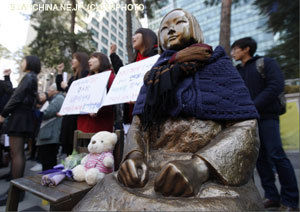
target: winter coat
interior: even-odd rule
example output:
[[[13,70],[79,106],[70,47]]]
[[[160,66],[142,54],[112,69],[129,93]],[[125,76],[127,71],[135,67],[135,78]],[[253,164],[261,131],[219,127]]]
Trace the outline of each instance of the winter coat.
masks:
[[[26,107],[33,109],[37,100],[37,75],[36,73],[31,71],[24,76],[19,85],[14,92],[12,96],[8,102],[5,106],[1,114],[4,117],[6,117],[11,113],[17,108],[21,106]]]
[[[258,71],[256,67],[256,60],[260,58],[259,56],[255,56],[246,62],[245,66],[238,65],[237,68],[245,83],[249,90],[251,97],[254,102],[255,106],[259,113],[261,119],[268,119],[273,118],[277,119],[280,111],[280,105],[279,101],[278,96],[284,89],[284,77],[276,61],[273,59],[265,57],[264,60],[264,69],[265,79],[263,79],[261,75]]]
[[[36,144],[37,146],[49,144],[54,144],[59,143],[59,139],[61,127],[62,117],[59,117],[56,115],[59,111],[62,105],[64,100],[64,96],[60,93],[59,93],[54,96],[53,96],[49,102],[49,104],[45,111],[43,111],[43,122],[41,123],[41,127],[37,138],[37,142]]]
[[[1,114],[4,117],[8,117],[7,125],[5,127],[5,132],[10,136],[15,136],[28,137],[33,136],[36,129],[36,118],[34,110],[35,110],[35,106],[37,101],[37,75],[34,71],[30,71],[23,77],[19,85],[16,89],[11,97],[5,106]]]
[[[115,74],[117,74],[119,70],[123,65],[123,63],[119,56],[115,53],[111,53],[113,54],[110,54],[110,58],[114,71]]]
[[[1,113],[4,107],[8,101],[13,91],[12,82],[11,84],[10,77],[8,76],[4,76],[4,80],[0,80],[0,113]]]

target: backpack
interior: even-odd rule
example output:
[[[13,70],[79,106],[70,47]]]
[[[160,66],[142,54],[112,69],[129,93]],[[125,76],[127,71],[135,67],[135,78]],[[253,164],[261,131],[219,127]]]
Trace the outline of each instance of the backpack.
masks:
[[[280,108],[279,115],[281,115],[285,113],[286,113],[286,99],[284,93],[285,92],[281,92],[278,96],[277,98],[279,102]],[[264,70],[264,58],[262,57],[256,60],[256,68],[263,80],[264,79],[266,78]]]

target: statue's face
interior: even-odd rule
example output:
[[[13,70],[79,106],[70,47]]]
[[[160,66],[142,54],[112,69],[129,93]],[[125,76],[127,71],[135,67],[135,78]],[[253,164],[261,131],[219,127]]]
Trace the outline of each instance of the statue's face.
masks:
[[[191,38],[190,25],[189,21],[184,12],[182,11],[174,11],[167,15],[161,24],[160,29],[160,36],[159,38],[162,45],[163,49],[169,49],[178,50],[182,49],[187,46]]]

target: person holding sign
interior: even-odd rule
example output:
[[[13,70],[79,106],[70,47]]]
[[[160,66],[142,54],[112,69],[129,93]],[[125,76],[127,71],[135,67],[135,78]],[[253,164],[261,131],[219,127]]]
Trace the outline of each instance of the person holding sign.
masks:
[[[103,107],[96,113],[85,115],[80,115],[78,116],[77,125],[77,129],[83,132],[88,133],[96,133],[100,131],[106,131],[113,132],[114,117],[113,106],[107,106]],[[107,56],[101,53],[97,52],[92,54],[88,62],[90,71],[90,75],[97,74],[106,71],[111,71],[107,87],[107,91],[109,89],[115,77],[114,73],[111,67],[111,65]]]
[[[155,55],[158,53],[157,48],[157,37],[155,33],[151,30],[146,28],[138,28],[132,38],[132,45],[135,51],[134,60],[130,62],[135,62],[140,61],[147,58]],[[132,112],[134,107],[134,103],[128,103],[130,104],[125,104],[124,109],[124,123],[127,124],[131,124],[132,120]]]
[[[62,91],[67,92],[69,88],[73,81],[87,76],[89,73],[88,60],[88,56],[86,53],[82,52],[77,52],[73,54],[71,62],[71,67],[73,71],[73,74],[71,78],[67,82],[63,80],[63,76],[64,64],[62,63],[57,66],[58,73],[56,77],[56,82],[58,90],[58,91]]]
[[[63,77],[62,72],[64,68],[64,64],[63,63],[58,65],[57,67],[58,71],[58,75],[56,76],[56,80],[57,90],[67,92],[73,81],[87,76],[89,72],[88,61],[88,56],[86,53],[82,52],[77,52],[73,54],[73,55],[71,63],[73,72],[73,76],[66,83],[63,79]],[[62,144],[63,148],[63,153],[65,153],[68,155],[72,154],[73,148],[73,142],[74,132],[77,128],[77,115],[69,115],[63,117],[62,122],[60,138],[60,143]]]

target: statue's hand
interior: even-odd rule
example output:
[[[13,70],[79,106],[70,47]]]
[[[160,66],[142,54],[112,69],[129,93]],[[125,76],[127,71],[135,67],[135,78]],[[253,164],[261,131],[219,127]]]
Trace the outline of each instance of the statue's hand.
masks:
[[[179,196],[186,197],[191,196],[197,194],[201,184],[207,180],[209,175],[208,169],[206,165],[203,160],[197,157],[192,158],[194,159],[188,160],[178,160],[172,161],[165,165],[160,172],[156,177],[154,187],[155,191],[161,193],[165,196]]]
[[[133,156],[123,162],[120,167],[118,173],[118,181],[127,187],[135,188],[140,187],[144,187],[147,182],[148,182],[149,176],[149,172],[148,167],[145,162],[143,157],[139,156]]]

